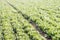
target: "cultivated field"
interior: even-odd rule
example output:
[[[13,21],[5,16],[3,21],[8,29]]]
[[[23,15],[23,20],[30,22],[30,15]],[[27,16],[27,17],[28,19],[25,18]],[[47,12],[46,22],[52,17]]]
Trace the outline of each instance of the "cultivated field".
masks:
[[[60,0],[0,0],[0,40],[60,40]]]

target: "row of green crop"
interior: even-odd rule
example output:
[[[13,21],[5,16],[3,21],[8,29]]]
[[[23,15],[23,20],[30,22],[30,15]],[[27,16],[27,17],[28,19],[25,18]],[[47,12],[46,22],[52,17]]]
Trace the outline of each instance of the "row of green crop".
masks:
[[[2,23],[1,12],[2,14],[1,10],[2,6],[2,2],[0,2],[0,40],[4,39],[3,38],[3,36],[2,32],[3,34],[2,29]]]
[[[2,31],[0,32],[3,32],[3,36],[4,40],[17,40],[15,39],[20,40],[47,40],[45,38],[40,35],[38,31],[36,31],[36,30],[28,21],[24,19],[22,15],[17,13],[17,12],[6,3],[3,1],[0,15],[2,17],[0,18],[2,22],[1,21],[2,27]]]
[[[59,10],[55,12],[54,13],[52,9],[52,12],[50,8],[50,10],[44,9],[43,9],[36,7],[34,3],[33,2],[31,6],[30,4],[29,6],[30,2],[22,1],[23,2],[20,1],[15,1],[17,0],[13,1],[10,2],[9,0],[9,4],[10,3],[20,10],[22,13],[19,14],[24,14],[24,17],[28,17],[29,19],[27,20],[31,21],[31,20],[37,24],[35,25],[38,25],[40,29],[41,27],[43,31],[47,33],[47,35],[52,37],[52,40],[59,40],[60,38],[60,36],[57,35],[60,35],[59,32],[60,34],[59,30],[60,32],[60,24],[59,26],[60,22],[59,20],[60,20],[59,14],[60,16],[59,11]],[[17,4],[18,2],[18,6]],[[40,5],[39,4],[39,6],[40,6]]]
[[[2,24],[1,24],[2,20],[0,19],[0,40],[2,40]],[[1,12],[0,12],[1,13]],[[1,18],[1,17],[0,17]]]

